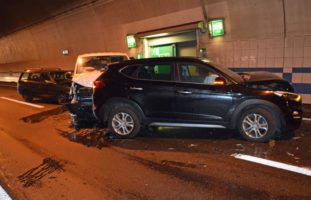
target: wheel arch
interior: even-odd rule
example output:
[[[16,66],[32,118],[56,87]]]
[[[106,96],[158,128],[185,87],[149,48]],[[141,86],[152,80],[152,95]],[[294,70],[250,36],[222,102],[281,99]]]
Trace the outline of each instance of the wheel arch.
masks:
[[[143,111],[139,105],[135,102],[131,100],[130,99],[117,97],[114,97],[109,99],[101,106],[99,113],[99,119],[102,123],[106,123],[113,108],[117,105],[122,104],[126,104],[131,106],[132,107],[137,111],[143,122],[145,121],[145,115]]]
[[[285,120],[282,114],[282,112],[280,108],[276,105],[273,103],[266,100],[260,99],[249,99],[242,102],[238,105],[233,113],[230,121],[230,125],[233,129],[237,128],[238,121],[242,114],[245,110],[253,108],[260,107],[273,112],[271,112],[275,117],[278,120],[277,125],[280,130],[277,131],[282,131],[282,127],[285,127]]]

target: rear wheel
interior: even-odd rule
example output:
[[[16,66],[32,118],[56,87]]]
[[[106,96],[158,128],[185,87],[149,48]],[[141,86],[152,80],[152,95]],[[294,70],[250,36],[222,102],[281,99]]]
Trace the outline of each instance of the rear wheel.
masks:
[[[116,137],[121,138],[132,138],[136,136],[139,132],[141,128],[141,122],[140,118],[135,109],[130,106],[125,104],[121,104],[114,107],[110,113],[108,121],[108,126],[110,130]]]
[[[25,101],[28,102],[32,102],[33,98],[32,96],[23,94],[22,96]]]
[[[241,115],[238,126],[239,131],[242,136],[247,140],[253,142],[266,142],[275,136],[276,133],[278,129],[277,128],[277,120],[275,116],[273,115],[272,110],[270,112],[268,109],[262,108],[251,108],[253,109],[249,109]]]
[[[57,96],[57,100],[58,104],[63,104],[67,102],[68,98],[66,94],[61,94]]]

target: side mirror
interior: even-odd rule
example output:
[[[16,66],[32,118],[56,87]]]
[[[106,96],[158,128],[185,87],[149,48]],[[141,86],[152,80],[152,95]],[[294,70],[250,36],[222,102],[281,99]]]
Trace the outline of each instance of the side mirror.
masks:
[[[226,80],[222,77],[217,77],[217,79],[216,77],[213,83],[213,84],[218,86],[222,86],[226,84]]]

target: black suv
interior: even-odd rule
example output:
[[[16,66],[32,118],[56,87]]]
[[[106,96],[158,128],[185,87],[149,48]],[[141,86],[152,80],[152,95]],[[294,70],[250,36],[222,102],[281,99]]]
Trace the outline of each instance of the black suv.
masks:
[[[58,103],[63,103],[67,101],[71,83],[72,72],[67,70],[55,69],[43,69],[29,69],[24,71],[20,76],[17,85],[17,89],[18,93],[22,95],[23,99],[28,102],[31,102],[35,98],[39,98],[52,99],[57,100]]]
[[[237,129],[245,139],[255,142],[266,142],[278,133],[282,133],[287,130],[293,130],[299,127],[302,119],[301,96],[294,93],[292,86],[286,81],[268,73],[249,73],[247,80],[228,69],[213,65],[203,60],[192,58],[162,58],[135,60],[109,65],[107,70],[94,82],[93,109],[96,116],[101,122],[107,125],[112,133],[121,138],[129,138],[135,136],[143,127],[154,126],[196,127],[207,128],[220,128]]]

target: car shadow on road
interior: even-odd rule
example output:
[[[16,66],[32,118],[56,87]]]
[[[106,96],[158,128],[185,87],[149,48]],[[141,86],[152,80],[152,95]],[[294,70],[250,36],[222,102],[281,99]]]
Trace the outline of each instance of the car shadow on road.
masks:
[[[57,129],[58,134],[68,139],[72,142],[79,143],[88,147],[101,149],[104,148],[115,148],[124,150],[164,152],[200,153],[207,153],[231,155],[231,154],[242,153],[256,156],[264,158],[269,157],[275,150],[276,144],[276,140],[271,140],[267,143],[256,143],[248,142],[242,139],[237,131],[233,130],[223,129],[186,128],[159,127],[154,129],[142,131],[138,136],[132,139],[118,139],[108,132],[110,131],[105,128],[85,128],[78,130],[71,129],[70,131],[66,131],[59,129]],[[289,140],[292,138],[290,137],[277,140]]]
[[[220,143],[223,145],[230,145],[242,142],[244,143],[236,132],[231,130],[215,130],[207,129],[185,128],[175,128],[161,127],[151,130],[146,130],[142,132],[136,137],[133,139],[119,139],[110,134],[108,129],[102,128],[85,128],[77,130],[66,131],[59,129],[57,129],[58,134],[70,140],[70,141],[82,144],[88,147],[95,147],[100,149],[104,147],[114,147],[131,150],[142,150],[165,151],[177,151],[188,152],[189,148],[195,150],[195,149],[199,150],[198,146],[205,146],[216,147],[212,149],[215,150],[220,149],[217,147]]]

